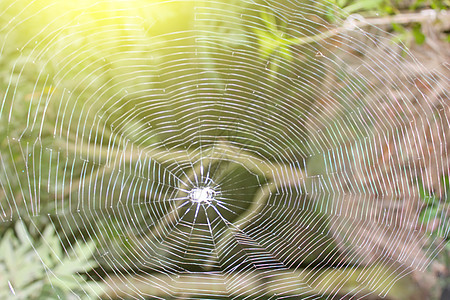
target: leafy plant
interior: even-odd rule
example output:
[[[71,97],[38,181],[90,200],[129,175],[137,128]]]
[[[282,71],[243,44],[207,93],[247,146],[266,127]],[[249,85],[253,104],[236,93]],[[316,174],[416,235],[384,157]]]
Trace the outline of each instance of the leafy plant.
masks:
[[[403,43],[410,47],[411,42],[415,42],[415,44],[420,45],[424,44],[426,40],[426,36],[423,32],[421,23],[413,23],[407,26],[401,24],[395,23],[391,24],[393,30],[396,34],[392,41],[395,43]]]
[[[324,0],[332,3],[340,8],[348,14],[361,13],[365,15],[377,15],[375,16],[384,15],[390,15],[399,13],[398,5],[402,2],[398,0]],[[328,12],[329,21],[333,21],[335,17],[335,13],[331,7]]]
[[[263,21],[264,26],[264,30],[258,29],[253,30],[257,37],[259,45],[259,55],[262,60],[268,59],[274,55],[278,55],[285,59],[289,61],[293,61],[293,55],[290,48],[292,45],[296,43],[296,39],[291,39],[283,37],[284,33],[278,28],[275,16],[266,12],[262,12],[260,15]],[[272,59],[271,61],[269,60],[271,75],[274,76],[279,68],[278,64]]]
[[[56,233],[51,225],[47,226],[39,239],[33,239],[23,222],[17,222],[14,229],[6,231],[0,243],[0,299],[88,299],[97,298],[102,289],[101,285],[92,281],[88,281],[82,274],[96,267],[97,263],[92,257],[92,252],[95,246],[93,242],[84,243],[78,242],[74,244],[73,248],[64,250]]]
[[[438,216],[446,216],[446,204],[450,204],[450,189],[449,176],[442,176],[442,184],[446,192],[445,191],[446,199],[441,199],[431,191],[425,189],[422,181],[418,179],[419,187],[419,195],[425,205],[419,216],[419,221],[423,224],[428,224],[432,222],[437,221]],[[432,232],[433,234],[437,233],[438,229],[433,229]]]
[[[337,5],[341,7],[348,13],[353,13],[363,11],[367,11],[378,10],[383,9],[386,4],[387,1],[383,0],[365,0],[355,1],[341,0],[337,0]]]
[[[439,274],[437,279],[437,288],[431,292],[431,299],[444,299],[443,294],[450,284],[450,278],[449,274],[450,266],[450,244],[449,237],[444,235],[445,236],[439,234],[439,229],[443,226],[436,226],[436,224],[448,224],[448,206],[450,203],[450,184],[449,175],[442,176],[442,186],[444,189],[444,197],[439,197],[433,192],[425,188],[422,181],[418,180],[420,198],[425,205],[419,216],[419,221],[424,225],[430,227],[430,236],[438,239],[433,241],[433,243],[437,241],[439,243],[443,242],[443,247],[441,253],[434,259],[444,265],[446,270],[443,274]],[[446,218],[443,222],[441,219],[442,217]]]
[[[317,34],[313,35],[297,37],[288,37],[287,33],[280,29],[286,24],[278,25],[277,20],[274,14],[263,11],[259,14],[265,28],[261,29],[253,29],[259,44],[258,52],[259,54],[259,58],[264,61],[267,60],[267,64],[270,71],[271,78],[275,77],[282,61],[291,62],[294,60],[293,46],[296,46],[318,42],[335,35],[335,30],[321,31],[317,31]],[[319,52],[315,55],[319,57],[323,55]]]
[[[429,6],[433,9],[448,9],[450,5],[450,1],[446,0],[416,0],[410,7],[410,9],[414,10],[417,9],[422,6]]]

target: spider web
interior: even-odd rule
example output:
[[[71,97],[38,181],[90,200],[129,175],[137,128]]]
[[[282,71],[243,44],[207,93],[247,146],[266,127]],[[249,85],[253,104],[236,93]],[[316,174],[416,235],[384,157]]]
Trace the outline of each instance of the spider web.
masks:
[[[87,273],[85,280],[95,280],[104,285],[103,298],[164,299],[303,299],[361,297],[373,293],[384,297],[395,283],[414,270],[424,270],[441,249],[449,231],[446,203],[440,201],[422,223],[419,217],[423,207],[420,191],[431,190],[442,199],[448,199],[448,191],[436,182],[449,171],[449,105],[447,69],[427,70],[387,33],[323,1],[78,1],[3,1],[0,5],[1,43],[0,60],[2,76],[0,118],[0,218],[5,224],[22,218],[41,231],[44,223],[52,224],[67,254],[78,242],[95,241],[93,255],[99,267]],[[184,11],[185,20],[176,15],[177,10]],[[438,233],[431,240],[426,233]],[[79,262],[87,257],[73,257]]]

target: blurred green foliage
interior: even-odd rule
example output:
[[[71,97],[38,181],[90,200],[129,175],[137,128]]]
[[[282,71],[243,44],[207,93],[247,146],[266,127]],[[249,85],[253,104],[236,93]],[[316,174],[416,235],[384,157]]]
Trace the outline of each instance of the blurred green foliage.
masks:
[[[420,222],[424,225],[429,225],[431,222],[431,234],[435,236],[445,236],[445,232],[442,232],[444,226],[438,226],[435,224],[448,224],[450,221],[449,216],[446,214],[449,208],[450,200],[450,184],[448,175],[444,175],[442,178],[442,187],[444,192],[445,198],[441,198],[431,191],[426,189],[423,182],[419,178],[418,182],[419,190],[419,195],[424,205],[419,217]]]
[[[125,1],[115,3],[128,9],[111,10],[107,0],[81,13],[77,6],[90,6],[91,1],[56,1],[51,10],[40,1],[31,3],[33,9],[23,10],[27,1],[18,0],[12,7],[7,0],[0,3],[0,26],[7,29],[0,31],[1,50],[0,67],[0,97],[3,101],[0,122],[1,181],[9,183],[1,202],[17,220],[16,207],[24,215],[32,216],[45,226],[49,218],[36,217],[37,207],[23,207],[34,202],[22,191],[26,188],[41,191],[39,209],[44,213],[57,214],[75,213],[62,205],[60,199],[89,197],[77,190],[77,181],[68,189],[68,180],[97,171],[103,172],[105,181],[126,177],[125,171],[120,177],[107,167],[102,152],[109,144],[123,145],[124,137],[141,147],[161,147],[163,141],[174,150],[193,146],[171,140],[173,133],[164,129],[167,123],[174,124],[172,129],[183,132],[175,115],[167,115],[168,111],[184,110],[184,94],[192,96],[192,103],[201,98],[193,83],[200,78],[207,78],[220,93],[211,88],[208,97],[221,97],[228,83],[247,74],[245,67],[250,59],[256,78],[238,91],[227,91],[231,98],[243,98],[262,82],[281,92],[270,96],[271,104],[284,101],[291,91],[284,86],[303,87],[306,80],[288,81],[280,76],[286,68],[321,71],[320,61],[311,66],[306,63],[321,55],[311,50],[303,49],[304,58],[299,56],[295,47],[329,37],[320,23],[309,26],[315,30],[309,38],[294,36],[279,12],[268,11],[263,4],[258,9],[240,1],[212,2],[195,1],[155,3],[142,10],[128,8]],[[87,282],[84,274],[97,266],[92,257],[96,241],[84,242],[82,224],[95,219],[96,215],[85,215],[83,222],[62,224],[56,230],[73,233],[67,238],[74,242],[75,248],[66,253],[52,225],[44,228],[41,238],[31,238],[22,222],[17,221],[15,229],[4,233],[0,245],[0,297],[9,298],[14,292],[19,299],[70,299],[73,292],[90,297],[99,292],[98,285]],[[380,17],[400,13],[400,0],[332,0],[343,11],[337,11],[325,1],[308,1],[315,4],[321,3],[327,10],[324,14],[328,22],[341,22],[341,17],[354,13]],[[136,218],[128,212],[97,222],[107,241],[104,245],[125,257],[134,258],[129,253],[138,246],[119,233],[131,231],[122,223],[122,218]],[[392,28],[399,42],[412,35],[417,44],[425,44],[426,38],[419,23],[409,25],[393,24]],[[427,191],[421,190],[426,206],[420,217],[423,222],[443,212],[440,200]],[[83,148],[76,154],[61,148],[62,141],[74,146],[74,134],[86,137],[83,142],[95,144],[97,157]],[[418,1],[408,8],[414,10],[429,6],[433,9],[448,9],[449,1]],[[289,140],[299,156],[308,156],[305,137],[291,136]],[[258,147],[264,146],[252,131],[236,138]],[[324,169],[322,158],[317,156],[311,160],[311,175],[320,174]],[[208,18],[207,12],[229,10],[227,17],[233,21]],[[38,169],[45,175],[37,182],[32,180],[27,188],[28,173]],[[135,222],[141,227],[160,216],[148,213]],[[77,162],[70,171],[56,167],[59,159]],[[86,210],[102,209],[106,216],[110,212],[99,203],[83,203]],[[302,123],[303,111],[293,111],[288,121]],[[307,103],[315,100],[311,92],[304,89],[305,93],[295,96]],[[211,136],[237,135],[230,129],[207,132]],[[216,116],[208,116],[217,121],[236,112],[228,111]],[[185,92],[179,99],[171,93],[181,86]],[[287,137],[290,131],[280,124],[279,136]],[[272,159],[278,153],[266,148],[265,158]],[[205,59],[198,59],[195,49],[204,49]],[[316,227],[326,223],[321,216],[315,216]],[[241,185],[257,186],[255,182],[241,179]],[[111,196],[116,206],[122,196],[117,193]],[[200,119],[201,111],[188,116],[194,121]],[[313,255],[305,255],[305,262],[314,262]],[[140,128],[153,128],[140,135]],[[142,109],[142,103],[149,104],[150,110]],[[205,6],[202,11],[194,6],[199,3]],[[161,187],[161,193],[170,193],[169,189]],[[50,99],[57,99],[66,106],[58,107],[59,103]],[[315,76],[318,81],[323,80],[318,71]],[[147,237],[141,232],[132,232],[137,236]],[[12,92],[7,89],[12,86],[20,87]],[[132,164],[127,162],[123,169],[131,168]],[[129,58],[134,58],[135,64],[129,65]],[[317,248],[326,257],[326,250]],[[285,6],[290,1],[278,1]],[[138,194],[138,199],[150,201]],[[257,192],[252,189],[249,198]],[[275,197],[274,203],[283,201]],[[235,177],[246,175],[243,171]],[[256,99],[262,95],[251,95]]]
[[[416,0],[412,2],[401,0],[331,0],[334,4],[341,8],[346,12],[350,14],[356,13],[366,16],[374,16],[378,17],[389,16],[393,16],[400,13],[418,11],[426,9],[432,9],[437,11],[442,10],[448,10],[450,7],[450,0]],[[394,42],[401,42],[405,43],[409,46],[409,37],[413,37],[414,42],[419,45],[422,45],[426,39],[426,35],[422,32],[422,27],[420,23],[412,22],[408,24],[404,24],[392,23],[392,28],[396,33],[393,39]],[[334,10],[330,9],[329,14],[334,21],[332,14]]]
[[[86,242],[79,241],[73,244],[70,249],[63,249],[59,236],[50,224],[45,228],[39,238],[33,238],[29,233],[25,223],[18,221],[15,225],[15,230],[11,229],[4,233],[0,243],[0,299],[28,299],[32,300],[57,299],[91,299],[100,294],[102,290],[102,284],[100,283],[86,281],[85,275],[80,275],[98,266],[92,256],[96,245],[92,242]]]
[[[449,272],[450,268],[450,239],[445,231],[450,221],[449,211],[450,205],[450,184],[449,175],[444,175],[441,179],[442,197],[440,197],[434,192],[425,188],[424,182],[420,179],[417,180],[419,188],[419,196],[423,203],[423,207],[419,216],[419,221],[426,229],[431,239],[432,246],[438,246],[441,251],[435,258],[437,262],[442,264],[445,266],[446,270],[444,274],[439,274],[437,282],[438,288],[432,290],[431,295],[432,299],[441,299],[441,292],[450,286],[450,276]]]

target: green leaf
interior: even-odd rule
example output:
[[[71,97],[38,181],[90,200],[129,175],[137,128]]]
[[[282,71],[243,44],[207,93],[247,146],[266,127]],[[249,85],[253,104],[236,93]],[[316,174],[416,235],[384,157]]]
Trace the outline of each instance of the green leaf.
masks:
[[[358,0],[360,1],[356,1],[349,5],[344,8],[344,10],[348,13],[353,13],[359,11],[365,11],[372,10],[376,9],[380,7],[384,1],[385,0]]]
[[[385,12],[389,15],[395,14],[395,11],[393,7],[391,6],[385,6],[384,9]]]
[[[438,203],[439,203],[439,198],[435,196],[431,195],[429,196],[424,197],[426,198],[422,198],[423,202],[428,205],[434,205]]]
[[[406,32],[406,28],[405,30],[404,26],[401,25],[396,23],[392,23],[391,25],[393,30],[397,32],[402,33]]]
[[[267,13],[266,11],[262,11],[260,15],[264,22],[265,27],[270,31],[273,32],[277,32],[277,25],[275,16],[272,14]]]
[[[271,78],[275,78],[276,76],[277,70],[278,72],[279,67],[278,63],[277,63],[273,61],[270,64],[270,72]]]
[[[8,230],[4,235],[0,243],[0,263],[3,259],[7,259],[9,257],[5,255],[7,248],[8,248],[12,246],[12,237],[13,233],[12,230]]]
[[[56,300],[63,300],[67,299],[66,293],[62,288],[48,284],[47,284],[43,286],[41,293],[38,298],[38,300],[42,300],[46,299],[51,300],[55,299]]]
[[[450,180],[448,175],[446,175],[442,177],[442,184],[444,188],[445,192],[444,196],[445,198],[443,199],[445,203],[450,203]]]
[[[326,11],[325,15],[328,21],[331,21],[329,22],[334,23],[336,21],[335,10],[334,11],[333,6],[329,5],[328,5],[326,9]]]
[[[22,286],[22,289],[18,290],[17,288],[16,293],[16,294],[20,294],[20,297],[18,298],[25,299],[33,299],[34,295],[38,294],[41,289],[42,289],[44,285],[44,281],[43,280],[39,280],[39,281],[31,283],[31,281],[29,284]]]
[[[256,29],[252,31],[254,31],[258,39],[259,47],[259,52],[260,58],[264,60],[268,58],[274,51],[279,45],[278,41],[272,36],[267,33],[266,32],[261,30]]]
[[[440,0],[432,0],[430,6],[433,9],[440,10],[444,9],[448,9],[449,4],[444,1]]]
[[[25,225],[22,221],[18,221],[15,226],[15,229],[17,236],[21,242],[22,243],[30,243],[30,239],[31,240]]]
[[[449,198],[450,197],[449,192],[450,194],[450,179],[448,175],[444,175],[442,178],[442,184],[447,194],[447,198]]]
[[[422,200],[423,203],[429,205],[434,205],[438,203],[439,203],[439,198],[434,195],[429,191],[425,188],[423,181],[420,179],[417,180],[419,196]]]
[[[286,60],[291,61],[293,60],[293,56],[291,51],[289,47],[290,46],[284,45],[279,48],[280,55],[286,59]]]
[[[420,222],[423,224],[425,224],[437,218],[440,210],[439,206],[432,206],[428,207],[422,211],[419,217]]]
[[[419,197],[423,200],[424,200],[430,196],[430,194],[427,189],[426,190],[423,183],[424,182],[420,179],[417,180],[419,192]]]
[[[411,10],[415,10],[419,8],[421,6],[427,1],[425,0],[417,0],[412,4],[410,5],[409,9]]]
[[[279,52],[278,54],[287,60],[292,61],[293,57],[290,50],[288,46],[291,44],[291,41],[282,37],[283,33],[279,30],[278,30],[275,16],[264,11],[261,14],[261,18],[264,20],[265,30],[255,29],[253,31],[258,39],[259,47],[259,54],[261,59],[265,60],[278,50]],[[272,61],[271,63],[271,68],[278,68]]]
[[[419,23],[413,24],[412,31],[415,41],[418,45],[422,45],[425,41],[426,40],[426,36],[423,33],[421,28],[421,24]]]
[[[8,241],[3,245],[2,246],[2,256],[3,254],[5,264],[10,273],[15,271],[16,256],[17,252],[13,250],[13,243]]]
[[[345,7],[346,6],[348,1],[346,0],[337,0],[336,4],[341,8]]]

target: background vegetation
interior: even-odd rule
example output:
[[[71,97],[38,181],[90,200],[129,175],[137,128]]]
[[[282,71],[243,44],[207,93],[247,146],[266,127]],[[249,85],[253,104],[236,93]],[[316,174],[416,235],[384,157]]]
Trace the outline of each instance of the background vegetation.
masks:
[[[144,158],[128,147],[128,142],[142,149],[150,149],[157,161],[148,163],[153,169],[171,164],[171,154],[184,165],[178,150],[209,146],[188,143],[192,128],[181,128],[178,112],[190,109],[202,95],[198,95],[194,81],[207,77],[217,89],[222,90],[234,79],[248,76],[248,65],[250,60],[253,75],[242,89],[231,93],[237,98],[244,98],[254,86],[265,85],[278,92],[270,95],[271,106],[293,96],[293,91],[302,91],[294,96],[306,103],[297,113],[298,119],[286,117],[292,123],[299,121],[303,135],[289,135],[289,123],[279,125],[277,133],[289,141],[290,155],[305,159],[321,147],[304,116],[313,104],[322,101],[314,92],[303,87],[312,80],[306,71],[295,83],[286,76],[296,68],[313,72],[316,80],[323,86],[330,85],[329,71],[320,61],[334,45],[336,35],[370,20],[381,29],[367,28],[370,33],[384,35],[403,57],[408,55],[403,44],[433,69],[448,58],[449,26],[448,17],[449,1],[355,0],[332,0],[340,10],[323,1],[262,1],[256,10],[254,4],[237,0],[210,3],[206,1],[154,2],[149,10],[131,9],[126,2],[106,1],[93,5],[88,1],[35,1],[27,9],[28,1],[0,2],[0,100],[0,206],[0,298],[7,299],[12,294],[21,299],[67,299],[123,296],[119,290],[111,290],[115,270],[110,261],[122,260],[123,274],[132,269],[151,270],[135,261],[146,249],[141,242],[149,237],[143,232],[129,229],[122,219],[135,217],[128,209],[114,215],[115,206],[124,196],[115,189],[106,201],[92,199],[93,195],[102,196],[102,184],[93,184],[101,173],[104,182],[123,180],[122,190],[132,190],[133,181],[124,180],[133,172],[125,172]],[[423,204],[420,210],[421,230],[432,244],[423,246],[443,249],[426,275],[413,274],[402,281],[387,296],[395,299],[404,299],[406,289],[411,299],[439,299],[444,288],[449,286],[449,236],[437,224],[448,222],[448,174],[442,173],[440,179],[416,178]],[[277,150],[259,142],[254,133],[229,129],[210,129],[204,135],[219,136],[236,136],[236,142],[248,143],[248,149],[263,149],[260,159],[271,162],[281,170],[283,166]],[[263,169],[253,158],[245,167],[226,162],[221,167],[242,177],[241,186],[264,186],[274,178],[263,177]],[[298,8],[299,3],[322,12],[313,19],[296,20],[298,28],[306,28],[305,37],[296,36],[279,11]],[[310,230],[302,239],[313,241],[322,226],[331,227],[323,211],[312,209],[311,215],[302,216]],[[316,259],[342,251],[331,242],[305,254],[300,268],[314,268]],[[135,221],[138,229],[168,213],[172,207],[161,205],[141,214]],[[337,261],[328,261],[324,266],[324,275],[346,277],[354,262],[349,261],[336,272]],[[348,131],[337,138],[328,137],[335,146],[363,136],[368,132]],[[312,160],[298,172],[308,171],[310,175],[322,174],[324,166]],[[233,26],[219,18],[207,18],[207,12],[227,10],[227,16],[236,20]],[[344,83],[357,81],[336,72],[331,79],[345,85],[338,93],[345,96],[349,92]],[[175,189],[161,184],[156,188],[160,195],[176,195]],[[216,122],[240,111],[224,111],[209,117]],[[329,47],[319,51],[308,45],[325,39]],[[114,161],[114,152],[118,157],[122,147],[128,159]],[[332,294],[334,287],[317,285],[316,289]],[[76,161],[70,169],[59,166],[60,161]],[[261,197],[258,188],[248,190],[254,199]],[[188,259],[185,268],[195,271],[204,271],[191,264]],[[196,47],[206,49],[201,60],[197,58]],[[362,85],[352,88],[363,93],[372,87]],[[158,175],[148,172],[144,175],[158,183]],[[201,118],[200,111],[187,116],[194,121]],[[112,280],[106,284],[101,279],[107,274]],[[162,250],[157,254],[170,258],[170,254]],[[144,201],[147,196],[142,192],[136,197]],[[121,232],[128,232],[133,239],[124,238]],[[351,286],[342,287],[343,294],[351,290]],[[267,11],[267,4],[280,10]],[[341,114],[356,109],[348,106]],[[306,189],[312,189],[315,183],[309,182]],[[224,152],[234,150],[226,144]],[[118,172],[115,166],[123,168],[124,172]],[[246,212],[248,206],[237,208]],[[129,64],[129,59],[135,59],[135,64]],[[202,11],[202,5],[211,6]],[[371,124],[374,131],[378,124]]]

